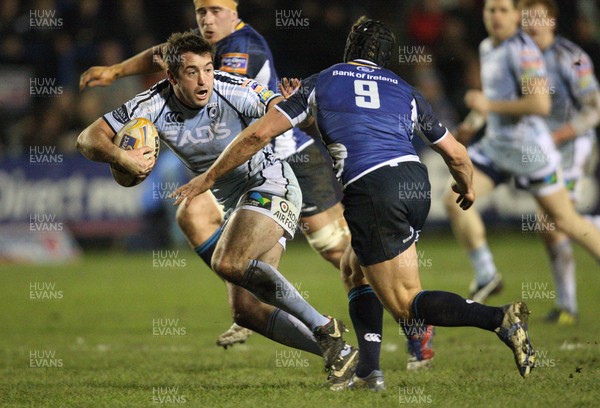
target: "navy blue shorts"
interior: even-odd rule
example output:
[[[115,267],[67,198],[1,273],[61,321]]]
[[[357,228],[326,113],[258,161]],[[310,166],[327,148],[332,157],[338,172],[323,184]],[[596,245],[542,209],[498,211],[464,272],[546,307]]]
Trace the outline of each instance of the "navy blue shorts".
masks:
[[[426,166],[418,162],[403,162],[395,166],[386,166],[369,173],[353,182],[345,188],[343,202],[345,209],[344,214],[352,235],[352,245],[361,265],[368,266],[394,258],[407,249],[417,240],[429,212],[431,200],[431,190]]]

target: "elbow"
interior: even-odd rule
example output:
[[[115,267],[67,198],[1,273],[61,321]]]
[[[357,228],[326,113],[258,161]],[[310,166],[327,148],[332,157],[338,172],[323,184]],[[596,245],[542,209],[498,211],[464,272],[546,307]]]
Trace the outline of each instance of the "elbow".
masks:
[[[89,127],[88,127],[81,132],[77,138],[76,143],[76,147],[79,152],[83,155],[87,157],[86,152],[88,151],[89,137]]]
[[[85,135],[86,129],[79,134],[79,135],[76,141],[76,147],[79,152],[83,154],[85,149]]]

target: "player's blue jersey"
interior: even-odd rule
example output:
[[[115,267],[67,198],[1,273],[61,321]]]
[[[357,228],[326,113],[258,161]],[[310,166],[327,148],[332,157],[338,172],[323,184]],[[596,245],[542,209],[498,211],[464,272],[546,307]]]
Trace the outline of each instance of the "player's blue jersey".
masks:
[[[254,79],[261,84],[266,84],[269,89],[276,91],[278,78],[275,68],[271,51],[264,37],[248,24],[240,21],[234,32],[216,43],[215,64],[216,69],[226,72]],[[298,129],[294,129],[293,132],[288,132],[274,140],[273,147],[278,157],[285,158],[311,144],[313,140],[310,136]]]
[[[356,60],[349,63],[337,64],[314,75],[303,81],[302,91],[276,106],[290,121],[294,126],[303,121],[310,112],[316,119],[317,125],[330,152],[343,183],[346,186],[366,174],[386,165],[393,165],[403,161],[420,161],[411,141],[417,128],[424,134],[428,143],[434,144],[440,141],[449,131],[436,119],[429,104],[418,91],[392,72],[365,60]]]

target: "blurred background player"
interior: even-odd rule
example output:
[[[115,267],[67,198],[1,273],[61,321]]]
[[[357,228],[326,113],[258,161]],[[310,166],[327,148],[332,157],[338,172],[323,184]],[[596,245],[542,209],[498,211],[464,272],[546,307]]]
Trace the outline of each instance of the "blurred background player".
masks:
[[[534,365],[535,355],[527,333],[528,308],[524,303],[517,301],[503,307],[486,306],[448,292],[422,290],[419,277],[418,258],[415,245],[430,208],[430,187],[426,168],[420,161],[411,142],[415,128],[421,130],[430,146],[442,156],[455,182],[453,189],[459,195],[454,205],[466,211],[475,199],[472,181],[472,165],[466,150],[436,118],[426,100],[412,87],[392,72],[383,68],[389,62],[394,41],[393,33],[380,22],[361,17],[353,26],[347,40],[343,63],[335,65],[304,80],[301,90],[244,130],[229,145],[210,168],[176,191],[189,197],[200,194],[213,185],[215,181],[237,167],[284,131],[305,121],[310,115],[314,116],[324,141],[328,145],[344,186],[344,214],[351,231],[352,250],[369,285],[363,288],[374,291],[395,320],[412,319],[423,320],[425,324],[440,326],[472,326],[495,332],[501,340],[512,349],[520,375],[526,377]],[[353,319],[360,349],[360,360],[354,376],[339,388],[364,388],[379,390],[384,388],[383,374],[379,368],[379,359],[366,358],[372,351],[366,338],[370,331]],[[372,312],[364,318],[367,326],[382,319],[382,314]]]
[[[332,367],[333,377],[342,376],[357,352],[347,349],[346,359],[340,357],[344,344],[340,333],[344,330],[342,323],[318,313],[276,269],[286,240],[292,238],[295,232],[301,202],[301,193],[295,177],[288,164],[274,157],[271,146],[267,146],[240,166],[231,174],[215,183],[213,193],[224,207],[227,219],[212,260],[212,268],[219,276],[232,284],[233,298],[242,288],[253,295],[258,306],[244,312],[249,316],[261,314],[261,309],[273,313],[276,311],[295,327],[273,337],[264,326],[257,328],[268,337],[283,344],[318,354],[317,345],[328,369]],[[136,176],[145,176],[152,170],[154,159],[146,160],[143,156],[149,148],[125,151],[111,143],[114,136],[130,119],[143,117],[154,123],[163,142],[178,155],[186,166],[196,174],[205,171],[239,132],[248,125],[244,118],[258,118],[282,98],[254,81],[213,70],[213,47],[200,36],[188,32],[172,34],[166,48],[167,74],[168,78],[98,119],[80,134],[77,145],[81,153],[90,160],[115,163]],[[220,137],[206,138],[199,142],[193,136],[197,128],[211,128],[224,123],[229,126],[226,133]],[[174,205],[188,206],[194,198],[179,194]],[[175,115],[181,119],[175,123],[170,119]]]
[[[473,133],[487,121],[484,137],[469,148],[469,154],[475,166],[473,180],[478,196],[487,195],[499,184],[515,178],[517,186],[531,193],[543,211],[551,220],[559,231],[579,243],[600,262],[600,231],[576,212],[564,184],[560,164],[560,158],[549,128],[542,117],[551,114],[551,99],[543,57],[533,40],[518,28],[522,17],[514,0],[486,0],[483,15],[489,37],[480,44],[481,72],[483,91],[469,90],[465,96],[465,103],[472,111],[459,127],[459,138],[464,133]],[[455,208],[456,194],[449,190],[446,196],[445,205],[455,235],[467,250],[475,271],[475,279],[470,288],[470,298],[481,303],[502,286],[502,279],[496,268],[486,240],[485,227],[478,212],[473,208],[468,211],[459,211]]]
[[[600,122],[600,90],[590,57],[577,45],[563,37],[555,35],[558,15],[558,8],[554,0],[521,0],[518,5],[521,10],[523,30],[530,36],[542,52],[548,74],[549,86],[552,102],[552,111],[545,119],[552,133],[553,140],[557,144],[561,157],[564,181],[573,202],[577,201],[581,179],[583,178],[595,147],[596,137],[594,129]],[[555,230],[549,230],[541,235],[550,259],[552,273],[557,294],[555,307],[547,317],[548,321],[563,324],[573,324],[578,320],[576,293],[575,264],[572,246],[569,239],[565,234]]]
[[[342,255],[349,242],[349,232],[342,213],[341,190],[331,169],[331,160],[322,145],[314,143],[313,139],[299,129],[295,129],[274,142],[274,152],[279,158],[286,159],[296,175],[303,193],[303,200],[300,219],[301,229],[313,249],[339,269]],[[216,48],[215,62],[218,69],[236,75],[252,78],[272,89],[277,89],[277,76],[271,52],[264,38],[250,26],[237,17],[237,0],[194,0],[196,19],[200,34]],[[197,198],[188,208],[179,208],[176,217],[177,222],[195,251],[209,267],[216,244],[222,231],[222,214],[210,192]],[[164,68],[160,56],[164,44],[160,44],[113,66],[93,66],[81,75],[80,88],[109,85],[117,79],[126,76],[157,72]],[[217,344],[227,347],[238,342],[244,342],[253,332],[247,328],[258,324],[284,330],[286,325],[276,315],[266,316],[257,323],[255,314],[250,322],[244,311],[257,306],[252,297],[242,291],[234,298],[231,286],[227,285],[230,304],[234,321],[230,329],[220,335]]]

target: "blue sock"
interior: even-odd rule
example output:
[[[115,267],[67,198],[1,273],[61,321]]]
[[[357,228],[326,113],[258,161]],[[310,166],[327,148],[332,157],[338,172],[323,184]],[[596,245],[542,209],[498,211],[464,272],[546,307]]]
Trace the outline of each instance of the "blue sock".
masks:
[[[365,378],[374,370],[379,370],[379,363],[382,337],[383,307],[370,285],[364,285],[351,289],[348,295],[349,299],[349,313],[357,336],[359,351],[359,362],[356,371],[356,375],[361,378]]]
[[[220,226],[211,236],[210,238],[203,243],[194,249],[198,256],[207,264],[210,269],[211,267],[211,260],[218,241],[220,237],[222,232],[222,228]]]
[[[493,307],[480,304],[463,298],[456,294],[443,291],[421,291],[415,297],[412,304],[413,317],[422,323],[437,326],[448,327],[469,326],[481,328],[486,330],[493,331],[502,324],[504,313],[500,307]]]

